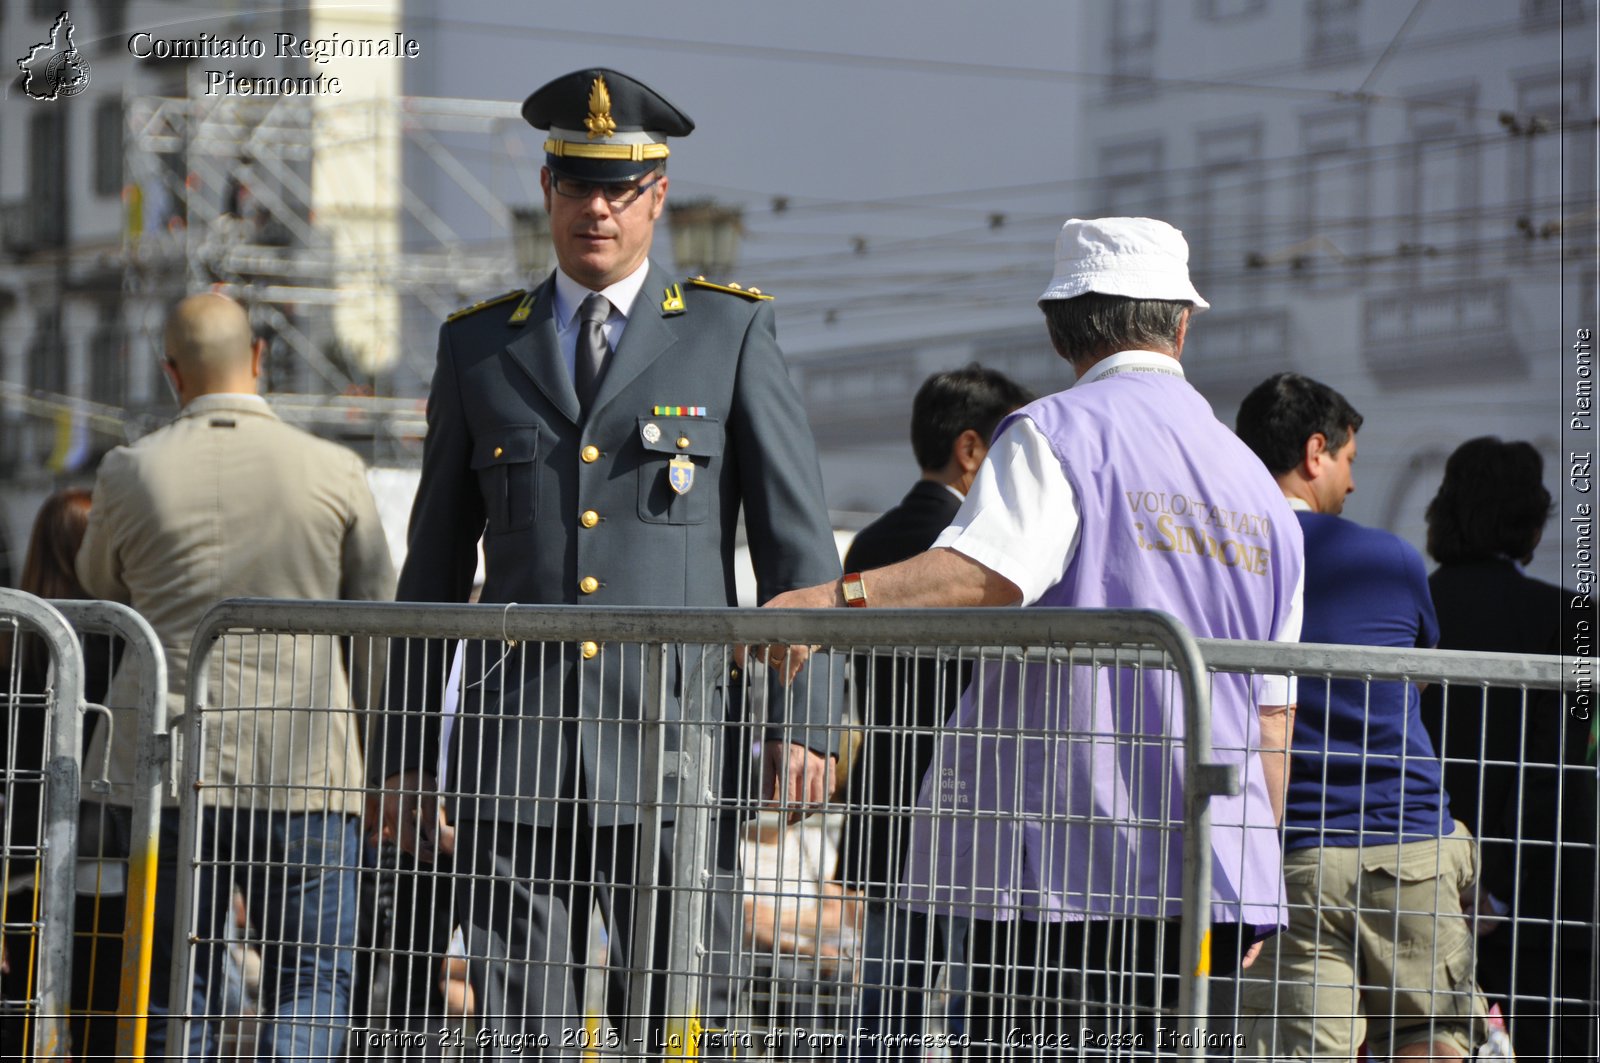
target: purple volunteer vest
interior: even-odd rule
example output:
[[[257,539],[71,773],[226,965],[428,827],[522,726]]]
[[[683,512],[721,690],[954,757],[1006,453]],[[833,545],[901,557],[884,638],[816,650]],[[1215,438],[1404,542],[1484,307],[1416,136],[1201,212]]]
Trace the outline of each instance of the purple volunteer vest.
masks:
[[[976,673],[923,781],[902,896],[911,905],[998,920],[1020,918],[1051,920],[1180,914],[1184,708],[1175,676],[1075,666],[992,665]],[[1288,611],[1304,560],[1300,527],[1264,466],[1213,414],[1205,399],[1178,375],[1131,368],[1041,399],[1012,416],[1029,418],[1048,440],[1076,494],[1082,520],[1078,547],[1062,579],[1047,590],[1035,606],[1149,608],[1169,612],[1199,637],[1268,640]],[[1212,800],[1213,921],[1280,926],[1284,902],[1279,841],[1257,755],[1245,751],[1259,744],[1256,691],[1248,677],[1218,674],[1211,686],[1214,760],[1239,765],[1245,793]]]

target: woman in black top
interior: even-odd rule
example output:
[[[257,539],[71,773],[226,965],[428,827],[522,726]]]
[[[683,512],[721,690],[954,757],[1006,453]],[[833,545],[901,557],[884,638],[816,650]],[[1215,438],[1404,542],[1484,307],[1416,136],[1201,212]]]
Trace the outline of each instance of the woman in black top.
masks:
[[[1481,865],[1479,910],[1478,981],[1505,1013],[1518,1058],[1595,1058],[1594,914],[1597,854],[1595,769],[1585,761],[1590,722],[1556,692],[1432,685],[1424,696],[1424,719],[1443,762],[1451,812],[1480,838]],[[1427,510],[1429,553],[1441,564],[1429,581],[1440,625],[1442,649],[1571,655],[1593,642],[1594,607],[1586,598],[1524,574],[1553,508],[1542,482],[1542,460],[1531,444],[1484,437],[1465,442],[1448,459],[1443,483]],[[1491,920],[1495,911],[1510,917],[1505,923]]]

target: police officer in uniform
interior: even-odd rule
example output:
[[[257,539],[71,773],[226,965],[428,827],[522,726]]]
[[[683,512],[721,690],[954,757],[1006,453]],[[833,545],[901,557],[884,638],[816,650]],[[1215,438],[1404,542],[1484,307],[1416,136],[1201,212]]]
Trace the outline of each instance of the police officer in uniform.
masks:
[[[528,123],[549,133],[541,182],[559,267],[545,283],[453,314],[441,330],[423,463],[398,599],[458,603],[468,598],[480,535],[487,566],[482,602],[680,607],[734,605],[733,553],[742,508],[761,600],[839,575],[812,435],[775,338],[771,297],[754,288],[676,277],[648,261],[653,231],[668,196],[667,138],[688,135],[693,121],[653,89],[612,69],[586,69],[555,79],[530,95],[521,110]],[[462,710],[447,750],[458,879],[456,900],[485,1031],[533,1036],[552,1053],[582,1022],[581,989],[591,903],[598,903],[610,923],[613,972],[637,954],[632,938],[640,795],[658,781],[641,777],[643,655],[640,648],[583,642],[468,654]],[[765,797],[797,807],[824,800],[832,769],[841,692],[814,662],[812,677],[773,697],[761,732]],[[444,648],[435,644],[392,667],[390,706],[373,772],[393,794],[427,789],[438,748],[438,717],[422,694],[449,666]],[[717,853],[706,881],[708,969],[697,1021],[714,1029],[730,1017],[737,977],[738,815],[725,803],[713,820]],[[715,701],[712,718],[740,719],[743,676],[721,655],[682,650],[670,662],[668,719],[700,691]],[[720,738],[724,797],[749,790],[751,737],[730,727]],[[614,1026],[627,1029],[625,1012],[661,1018],[660,979],[649,1002],[626,998],[625,979],[613,978],[608,1004]],[[407,842],[403,802],[389,801],[385,829]],[[661,834],[660,881],[670,880],[671,822]],[[662,969],[668,926],[658,917],[654,969]],[[678,799],[667,777],[666,806]]]

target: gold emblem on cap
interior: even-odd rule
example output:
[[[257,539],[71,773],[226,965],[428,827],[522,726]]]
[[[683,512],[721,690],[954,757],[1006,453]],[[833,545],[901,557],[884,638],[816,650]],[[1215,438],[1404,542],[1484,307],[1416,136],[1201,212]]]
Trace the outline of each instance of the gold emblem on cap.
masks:
[[[607,138],[614,134],[617,127],[611,115],[611,100],[608,89],[602,76],[598,76],[594,79],[589,97],[589,114],[584,123],[590,139]]]

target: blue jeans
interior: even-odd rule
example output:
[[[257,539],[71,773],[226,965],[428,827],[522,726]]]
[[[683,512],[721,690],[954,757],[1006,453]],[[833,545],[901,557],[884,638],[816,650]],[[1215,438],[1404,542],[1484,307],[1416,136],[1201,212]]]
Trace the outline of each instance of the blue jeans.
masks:
[[[948,956],[951,919],[899,908],[891,901],[876,898],[869,902],[864,922],[859,1013],[850,1033],[857,1036],[849,1056],[856,1060],[922,1060],[926,1050],[917,1041],[925,1033],[927,996]]]
[[[217,1021],[225,1005],[226,920],[231,917],[233,890],[241,890],[263,957],[257,1060],[325,1061],[342,1057],[348,1031],[356,936],[360,841],[356,817],[333,813],[256,812],[203,808],[195,887],[195,909],[190,1016],[185,1059],[214,1059],[217,1055]],[[179,826],[177,809],[162,812],[160,857],[158,868],[147,1058],[167,1057],[168,976],[174,961],[174,931],[188,935],[187,919],[180,925],[176,912]]]

